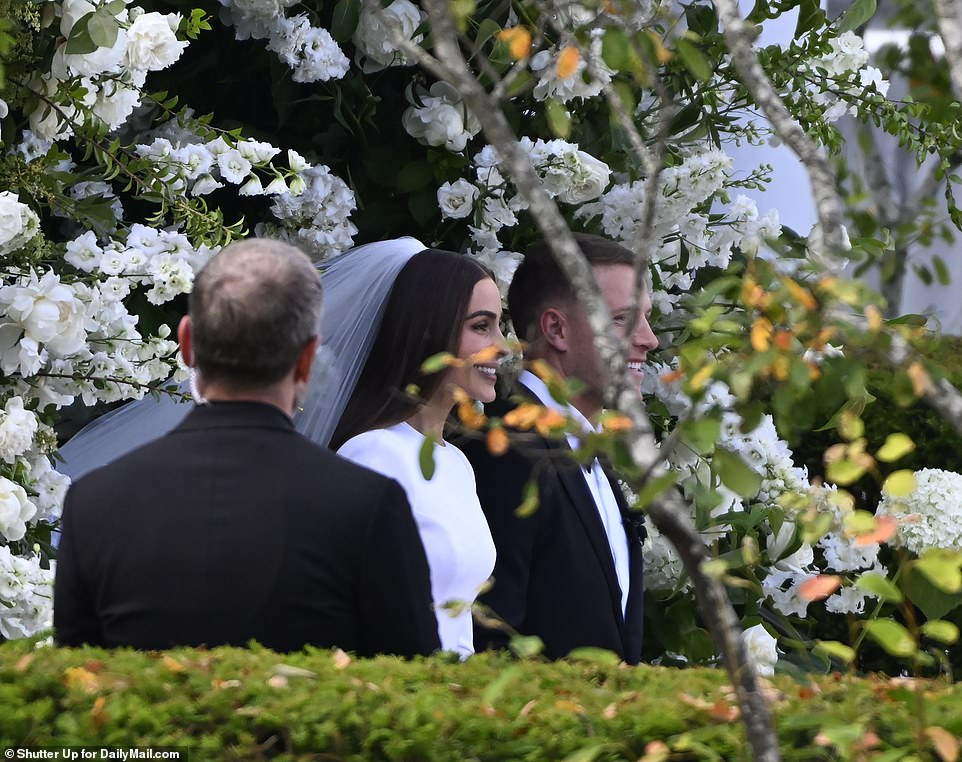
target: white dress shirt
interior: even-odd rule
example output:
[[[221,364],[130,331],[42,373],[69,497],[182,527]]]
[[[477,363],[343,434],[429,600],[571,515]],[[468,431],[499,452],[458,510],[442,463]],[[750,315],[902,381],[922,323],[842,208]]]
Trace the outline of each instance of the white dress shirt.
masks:
[[[610,483],[597,459],[590,464],[590,470],[582,466],[581,470],[598,511],[607,536],[621,593],[622,614],[626,611],[630,581],[628,540],[621,513]],[[532,392],[544,406],[572,419],[581,427],[584,432],[599,431],[577,409],[570,405],[564,406],[557,402],[551,395],[545,383],[530,371],[524,370],[519,379],[520,383]],[[570,432],[567,436],[568,443],[572,450],[577,450],[580,444],[579,438]]]

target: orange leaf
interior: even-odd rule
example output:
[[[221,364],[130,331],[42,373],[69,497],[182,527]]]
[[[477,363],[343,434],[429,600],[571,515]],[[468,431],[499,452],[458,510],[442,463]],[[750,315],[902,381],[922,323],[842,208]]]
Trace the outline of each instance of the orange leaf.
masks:
[[[530,32],[524,27],[515,27],[501,30],[497,36],[499,40],[506,43],[510,54],[515,60],[519,60],[527,56],[530,51],[532,38]]]
[[[740,717],[740,712],[739,708],[728,703],[722,700],[718,700],[711,708],[710,713],[713,719],[723,722],[736,722]]]
[[[527,430],[533,427],[538,419],[541,415],[543,408],[541,405],[530,403],[522,403],[507,413],[503,417],[503,421],[505,425],[522,430]]]
[[[665,374],[659,377],[662,382],[668,384],[673,383],[681,379],[684,375],[684,371],[680,368]]]
[[[561,50],[558,58],[556,68],[557,74],[560,79],[567,79],[576,73],[578,65],[581,60],[581,54],[576,48],[569,46]]]
[[[96,727],[102,726],[109,718],[105,711],[106,698],[103,696],[98,696],[95,700],[94,704],[91,710],[91,720]]]
[[[553,381],[559,381],[561,380],[556,370],[548,363],[542,359],[537,359],[530,362],[528,367],[533,373],[546,383]]]
[[[539,417],[535,424],[535,428],[541,435],[545,436],[564,428],[566,421],[565,417],[558,412],[552,409],[544,408],[542,413]]]
[[[785,283],[794,300],[810,311],[814,310],[817,306],[817,302],[809,290],[803,287],[793,280],[786,278]]]
[[[467,400],[458,403],[458,415],[461,422],[465,427],[471,430],[478,430],[486,423],[487,417],[482,413],[478,411],[473,401]]]
[[[484,348],[473,354],[466,360],[469,365],[487,363],[497,358],[501,351],[499,346],[493,344]]]
[[[799,590],[799,595],[803,600],[812,601],[823,599],[835,592],[841,586],[841,578],[836,575],[818,575],[801,583]]]
[[[931,379],[920,362],[914,361],[907,369],[907,373],[912,383],[914,394],[918,397],[920,397],[934,388]]]
[[[633,424],[629,417],[619,414],[609,414],[603,417],[601,423],[604,430],[612,432],[621,432],[630,430]]]
[[[34,654],[25,654],[17,660],[14,666],[14,670],[17,672],[23,672],[27,670],[34,659]]]
[[[925,733],[931,741],[939,758],[943,762],[955,762],[959,759],[960,747],[959,742],[957,737],[942,727],[936,726],[931,726],[925,729]]]
[[[658,740],[646,743],[644,754],[637,762],[663,762],[669,758],[671,752],[669,746],[663,741]]]
[[[898,521],[895,517],[888,515],[875,517],[875,525],[873,529],[867,533],[857,535],[854,542],[855,545],[861,545],[882,544],[893,538],[896,534],[898,526]]]
[[[756,352],[762,352],[768,349],[770,345],[770,339],[773,327],[771,322],[766,317],[759,317],[752,326],[750,334],[751,345]]]
[[[496,427],[489,430],[486,437],[486,443],[488,451],[493,455],[498,456],[502,455],[509,449],[510,443],[509,437],[506,431],[500,427]]]
[[[95,693],[99,688],[99,683],[95,674],[81,667],[68,667],[65,671],[65,681],[68,688],[76,688],[88,693]]]
[[[161,662],[166,669],[174,673],[179,673],[185,671],[184,665],[179,661],[166,654],[162,657]]]
[[[777,381],[786,381],[789,375],[791,364],[789,358],[783,355],[779,355],[775,359],[771,366],[773,375]]]
[[[777,349],[783,351],[787,351],[791,349],[793,336],[790,332],[783,330],[776,330],[773,337],[773,342]]]
[[[882,315],[879,309],[874,305],[867,305],[864,311],[868,324],[869,330],[873,333],[877,333],[881,330],[883,321]]]

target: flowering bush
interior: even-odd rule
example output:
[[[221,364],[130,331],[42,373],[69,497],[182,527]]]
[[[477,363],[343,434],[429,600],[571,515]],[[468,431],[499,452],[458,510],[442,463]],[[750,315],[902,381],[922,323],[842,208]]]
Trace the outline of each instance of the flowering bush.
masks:
[[[923,469],[914,473],[915,488],[908,495],[895,495],[884,493],[877,510],[878,515],[894,517],[898,523],[896,543],[918,555],[932,548],[962,551],[962,474],[936,469]]]

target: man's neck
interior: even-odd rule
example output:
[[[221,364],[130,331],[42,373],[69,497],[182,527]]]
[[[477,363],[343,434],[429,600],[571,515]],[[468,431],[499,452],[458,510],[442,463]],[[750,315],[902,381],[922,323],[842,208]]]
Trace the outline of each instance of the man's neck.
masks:
[[[206,384],[199,390],[205,401],[212,402],[256,402],[271,405],[278,408],[288,417],[292,417],[294,412],[294,394],[293,389],[287,389],[285,384],[261,388],[236,388],[215,382]]]

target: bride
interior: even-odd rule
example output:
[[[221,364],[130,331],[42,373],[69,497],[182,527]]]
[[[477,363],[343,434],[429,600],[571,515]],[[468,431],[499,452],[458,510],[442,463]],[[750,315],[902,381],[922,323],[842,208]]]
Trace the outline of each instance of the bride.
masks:
[[[333,446],[341,455],[398,480],[407,493],[427,554],[442,648],[465,658],[474,652],[470,606],[493,569],[496,551],[476,495],[474,473],[461,451],[443,439],[443,425],[453,406],[457,387],[481,402],[494,399],[496,361],[508,354],[500,330],[501,302],[497,286],[486,270],[466,256],[427,248],[411,237],[359,246],[321,265],[324,296],[320,332],[324,343],[303,403],[294,420],[299,431],[320,444]],[[75,478],[174,428],[191,407],[165,397],[134,402],[95,421],[61,448],[66,464],[62,471]],[[419,371],[425,359],[440,352],[449,352],[460,360],[444,373],[425,375]],[[427,437],[432,438],[435,472],[430,480],[422,475],[419,457]]]

